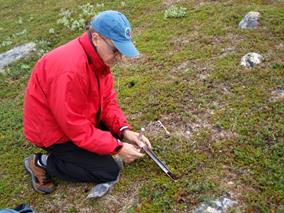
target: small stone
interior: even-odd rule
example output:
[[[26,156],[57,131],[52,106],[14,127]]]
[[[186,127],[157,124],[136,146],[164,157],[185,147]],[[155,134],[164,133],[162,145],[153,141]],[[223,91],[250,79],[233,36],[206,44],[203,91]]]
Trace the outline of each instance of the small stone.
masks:
[[[276,45],[276,49],[284,49],[284,44],[283,43],[279,43],[281,44]]]
[[[274,90],[272,93],[276,95],[279,95],[284,97],[284,89],[276,89],[278,90]]]
[[[241,65],[247,67],[252,67],[256,65],[261,63],[264,59],[261,55],[257,53],[251,52],[252,53],[247,53],[246,55],[241,58]]]
[[[258,12],[250,11],[252,12],[247,13],[244,18],[243,18],[239,24],[239,28],[244,29],[252,29],[256,28],[258,24],[258,20],[260,16],[260,13]]]
[[[222,49],[222,53],[224,53],[231,52],[235,50],[235,48],[231,47],[227,47],[229,48],[224,48]]]
[[[271,92],[271,93],[274,99],[284,99],[284,89],[277,89]]]
[[[199,79],[203,81],[207,79],[209,76],[208,74],[200,74],[199,77]]]

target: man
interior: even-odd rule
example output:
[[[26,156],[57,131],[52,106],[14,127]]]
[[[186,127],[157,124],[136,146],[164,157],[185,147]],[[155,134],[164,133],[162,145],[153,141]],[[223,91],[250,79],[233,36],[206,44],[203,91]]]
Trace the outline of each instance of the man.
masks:
[[[105,183],[117,180],[120,168],[118,158],[114,159],[112,155],[117,154],[124,162],[129,163],[144,156],[140,151],[140,147],[145,143],[151,148],[149,140],[145,137],[139,138],[137,133],[132,130],[116,101],[116,95],[113,89],[113,82],[110,67],[122,59],[122,55],[133,58],[139,54],[131,39],[131,28],[127,19],[122,13],[115,11],[104,11],[91,21],[90,30],[79,37],[57,48],[43,56],[35,65],[27,87],[24,105],[24,134],[30,142],[47,151],[47,155],[35,154],[26,158],[24,162],[26,170],[31,174],[33,188],[37,191],[43,193],[51,193],[55,188],[49,176],[55,176],[68,181]]]

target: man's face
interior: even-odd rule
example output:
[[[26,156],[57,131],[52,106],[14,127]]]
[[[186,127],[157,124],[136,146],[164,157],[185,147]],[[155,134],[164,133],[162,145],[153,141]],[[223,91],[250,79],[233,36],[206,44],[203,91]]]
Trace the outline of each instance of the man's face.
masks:
[[[115,63],[122,60],[122,56],[111,40],[97,33],[93,33],[92,35],[92,39],[93,43],[95,46],[100,57],[104,62],[106,64],[109,66],[111,66],[115,65]]]

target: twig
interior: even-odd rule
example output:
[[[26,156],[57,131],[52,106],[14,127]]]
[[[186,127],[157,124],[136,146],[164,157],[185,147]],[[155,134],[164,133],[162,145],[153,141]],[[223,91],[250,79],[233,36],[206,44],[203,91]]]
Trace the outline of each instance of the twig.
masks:
[[[164,129],[167,135],[170,135],[170,133],[162,123],[159,119],[158,121],[157,121],[160,126]]]

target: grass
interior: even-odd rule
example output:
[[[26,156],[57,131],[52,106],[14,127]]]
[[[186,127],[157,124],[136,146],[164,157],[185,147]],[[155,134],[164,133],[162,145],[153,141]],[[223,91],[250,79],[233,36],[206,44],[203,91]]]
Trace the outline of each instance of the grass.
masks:
[[[30,177],[25,173],[22,163],[24,157],[40,150],[34,147],[24,139],[22,132],[22,109],[24,93],[31,69],[39,57],[36,53],[31,57],[10,65],[5,69],[7,73],[0,76],[0,154],[0,208],[11,207],[26,201],[39,212],[136,212],[187,212],[194,209],[200,204],[229,193],[238,203],[231,211],[252,212],[282,212],[284,208],[284,107],[282,99],[272,99],[271,91],[284,87],[284,51],[283,46],[284,4],[280,1],[260,0],[246,1],[181,1],[176,5],[187,8],[187,15],[181,18],[164,18],[164,12],[169,6],[163,1],[144,1],[128,0],[123,3],[119,1],[100,1],[95,3],[104,3],[103,7],[97,7],[97,11],[109,9],[119,10],[125,13],[131,21],[134,31],[134,39],[143,56],[139,59],[129,60],[123,65],[116,66],[113,70],[119,103],[133,126],[137,129],[144,126],[157,154],[180,179],[175,183],[171,182],[154,164],[150,159],[145,158],[125,168],[121,180],[107,197],[97,201],[86,200],[87,191],[91,189],[92,184],[74,184],[56,180],[58,187],[54,194],[43,196],[33,191],[30,185]],[[83,30],[71,31],[56,23],[61,9],[72,10],[78,16],[78,6],[94,2],[86,0],[57,1],[53,0],[46,1],[0,0],[1,10],[0,37],[4,40],[10,40],[12,44],[0,47],[0,51],[3,52],[19,44],[31,41],[41,41],[41,50],[47,51],[81,34]],[[261,12],[260,24],[256,30],[239,30],[238,24],[244,15],[251,10]],[[265,59],[263,63],[251,69],[240,67],[240,57],[251,51],[261,53]],[[150,122],[160,119],[172,134],[170,138],[165,137],[163,131],[153,127]],[[48,33],[52,27],[56,33]],[[232,48],[227,53],[225,48]]]

